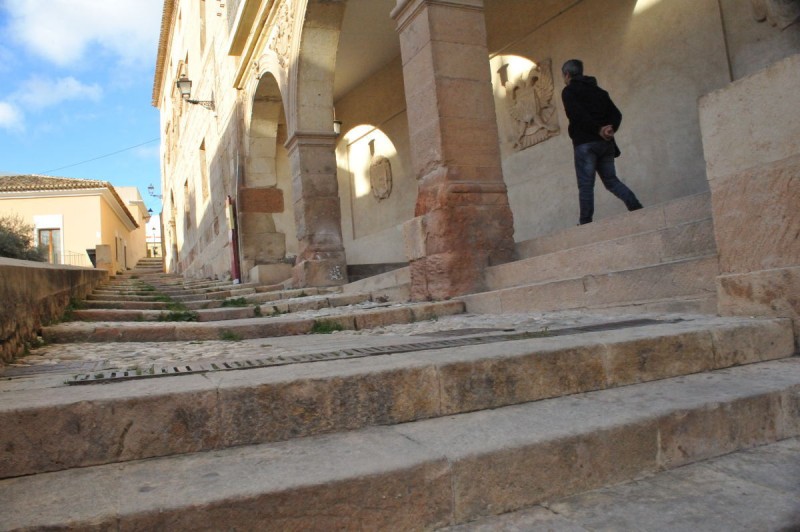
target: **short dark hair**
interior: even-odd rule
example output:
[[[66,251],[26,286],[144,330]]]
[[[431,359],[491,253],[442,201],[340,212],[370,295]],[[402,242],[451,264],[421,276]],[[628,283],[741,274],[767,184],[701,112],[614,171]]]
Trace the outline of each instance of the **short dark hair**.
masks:
[[[578,59],[570,59],[563,64],[562,69],[562,74],[569,74],[571,78],[583,75],[583,62]]]

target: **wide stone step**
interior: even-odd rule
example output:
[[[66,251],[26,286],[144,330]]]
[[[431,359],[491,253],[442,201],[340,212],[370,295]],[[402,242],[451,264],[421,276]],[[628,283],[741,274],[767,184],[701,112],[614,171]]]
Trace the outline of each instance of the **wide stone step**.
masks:
[[[440,316],[462,313],[465,305],[459,301],[423,303],[348,312],[317,318],[302,318],[265,316],[246,319],[236,319],[222,322],[195,323],[182,321],[166,322],[69,322],[42,328],[42,334],[45,341],[52,343],[83,342],[143,342],[175,341],[264,338],[314,333],[315,327],[336,327],[346,331],[372,328],[384,325],[425,320]]]
[[[65,527],[103,529],[182,529],[332,530],[336,529],[423,530],[462,523],[481,517],[503,513],[658,471],[677,467],[800,434],[800,358],[782,360],[471,413],[288,441],[32,475],[0,481],[0,528],[5,530]]]
[[[167,310],[175,306],[175,302],[159,301],[132,301],[128,300],[122,301],[92,300],[81,302],[82,307],[89,309],[109,309],[132,310]],[[182,302],[179,304],[187,310],[209,309],[222,307],[225,299],[217,300],[205,300]]]
[[[269,304],[250,303],[243,298],[227,305],[225,300],[181,303],[185,310],[195,312],[197,322],[222,321],[313,310],[351,305],[371,301],[370,294],[334,295],[328,296],[315,296],[296,299],[282,300],[278,299]],[[136,304],[145,303],[142,307],[94,309],[76,310],[72,312],[72,319],[82,321],[170,321],[169,303],[158,303],[158,308],[149,308],[147,302],[131,302]],[[114,302],[106,303],[113,306]],[[172,311],[179,313],[186,311]],[[152,306],[156,303],[148,303]]]
[[[694,257],[712,255],[716,249],[711,217],[656,230],[593,243],[488,268],[486,272],[486,282],[489,289],[494,290],[523,285],[645,267]]]
[[[698,310],[706,309],[713,310],[713,303],[716,292],[715,279],[718,273],[718,262],[716,254],[704,257],[687,259],[640,268],[555,281],[536,283],[464,296],[458,298],[466,303],[468,312],[483,313],[501,313],[620,307],[651,304],[664,300],[670,301],[681,298],[702,302]]]
[[[621,484],[597,489],[515,512],[480,519],[473,522],[443,529],[449,532],[531,531],[645,530],[655,532],[714,530],[729,532],[774,532],[800,529],[800,448],[800,438],[791,438],[779,442],[736,452]]]
[[[751,320],[739,318],[702,318],[692,321],[659,324],[560,336],[533,330],[527,339],[450,346],[435,338],[363,337],[355,344],[363,357],[349,359],[340,343],[333,350],[308,353],[296,361],[289,359],[273,361],[285,364],[238,371],[218,371],[118,382],[104,386],[63,386],[50,390],[20,389],[0,402],[0,425],[10,429],[0,432],[0,478],[68,468],[268,442],[377,425],[385,425],[493,408],[788,357],[795,351],[790,320]],[[270,358],[269,348],[261,358]]]
[[[704,192],[672,201],[647,207],[638,211],[624,213],[581,226],[577,226],[520,242],[516,244],[517,257],[527,258],[636,234],[665,229],[688,222],[710,218],[712,213],[709,192]]]

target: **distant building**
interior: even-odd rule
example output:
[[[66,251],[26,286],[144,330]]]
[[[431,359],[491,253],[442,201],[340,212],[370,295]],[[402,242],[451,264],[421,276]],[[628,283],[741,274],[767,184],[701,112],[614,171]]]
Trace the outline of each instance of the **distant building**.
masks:
[[[92,267],[92,257],[98,246],[107,246],[102,265],[113,273],[131,268],[147,253],[145,233],[145,223],[150,217],[139,193],[135,187],[115,187],[104,181],[33,175],[0,175],[0,213],[17,215],[34,227],[34,243],[45,247],[49,263]]]

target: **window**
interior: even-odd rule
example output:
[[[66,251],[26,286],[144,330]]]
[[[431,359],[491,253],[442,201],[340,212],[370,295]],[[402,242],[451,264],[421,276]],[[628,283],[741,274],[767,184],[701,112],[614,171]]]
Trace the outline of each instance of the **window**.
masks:
[[[199,154],[200,176],[201,184],[202,198],[204,201],[208,199],[209,193],[209,180],[207,163],[205,145],[204,139],[200,147]]]
[[[60,229],[50,228],[38,230],[38,244],[44,251],[47,261],[54,264],[61,264],[61,240]]]

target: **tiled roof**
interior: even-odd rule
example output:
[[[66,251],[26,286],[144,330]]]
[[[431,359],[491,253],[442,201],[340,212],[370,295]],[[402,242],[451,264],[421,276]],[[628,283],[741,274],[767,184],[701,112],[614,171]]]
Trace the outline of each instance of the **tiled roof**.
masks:
[[[106,188],[111,186],[109,183],[97,180],[80,179],[57,177],[38,175],[0,175],[0,192],[30,191],[43,190],[83,189],[94,188]]]
[[[175,0],[164,0],[157,56],[155,68],[154,81],[152,95],[152,106],[157,108],[162,88],[165,63],[171,28],[175,17]]]
[[[30,174],[28,175],[0,175],[0,193],[9,192],[50,191],[85,189],[108,189],[135,227],[139,226],[123,200],[118,194],[111,183],[105,181],[73,178],[58,177]]]

